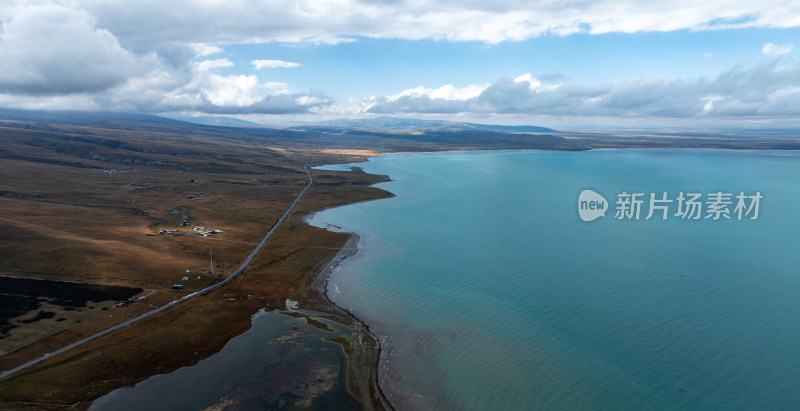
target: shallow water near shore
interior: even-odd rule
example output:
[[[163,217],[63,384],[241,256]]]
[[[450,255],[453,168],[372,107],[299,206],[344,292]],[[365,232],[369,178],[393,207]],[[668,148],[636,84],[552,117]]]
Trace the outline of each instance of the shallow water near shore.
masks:
[[[325,339],[341,336],[349,337],[350,331],[346,326],[317,317],[321,314],[311,311],[295,311],[311,316],[327,325],[332,331],[322,330],[306,323],[304,319],[283,315],[280,311],[261,311],[253,316],[251,329],[233,339],[218,353],[192,366],[182,368],[168,374],[158,375],[141,382],[134,387],[117,389],[94,402],[90,410],[210,410],[233,409],[361,409],[357,400],[346,388],[346,358],[339,344]]]
[[[795,409],[800,407],[800,354],[796,353],[800,337],[800,253],[797,232],[800,189],[793,177],[800,175],[799,153],[713,150],[600,150],[584,152],[481,152],[385,155],[357,165],[368,173],[387,174],[395,181],[379,185],[397,197],[325,210],[311,217],[311,224],[360,234],[360,252],[333,269],[328,288],[329,298],[365,321],[382,340],[381,384],[390,400],[400,409]],[[672,203],[668,220],[646,219],[647,207],[639,220],[616,220],[613,213],[618,193],[667,193],[673,200],[679,192],[720,192],[762,194],[758,219],[686,220],[674,216],[676,204]],[[578,194],[586,188],[602,194],[610,202],[606,217],[589,223],[578,219]]]

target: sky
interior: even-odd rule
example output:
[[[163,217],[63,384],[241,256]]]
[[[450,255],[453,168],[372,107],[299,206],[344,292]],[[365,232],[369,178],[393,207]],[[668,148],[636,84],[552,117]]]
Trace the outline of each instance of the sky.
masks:
[[[659,2],[604,0],[484,1],[324,0],[288,1],[197,0],[4,0],[0,5],[0,108],[138,112],[165,115],[220,115],[271,124],[334,119],[392,116],[503,124],[526,124],[562,128],[625,127],[726,128],[799,127],[800,119],[800,2],[793,0],[680,0]]]

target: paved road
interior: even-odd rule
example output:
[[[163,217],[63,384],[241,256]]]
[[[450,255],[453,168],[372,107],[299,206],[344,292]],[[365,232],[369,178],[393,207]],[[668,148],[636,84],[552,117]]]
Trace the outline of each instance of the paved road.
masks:
[[[309,181],[307,185],[300,193],[286,211],[264,237],[247,258],[235,272],[220,282],[209,286],[203,289],[185,296],[168,304],[90,336],[83,339],[14,368],[0,373],[0,380],[23,370],[49,358],[59,355],[69,350],[96,339],[111,333],[166,310],[195,297],[206,294],[226,285],[243,272],[249,265],[253,259],[271,236],[288,216],[306,191],[311,187],[313,180],[307,166],[303,166],[307,174]]]

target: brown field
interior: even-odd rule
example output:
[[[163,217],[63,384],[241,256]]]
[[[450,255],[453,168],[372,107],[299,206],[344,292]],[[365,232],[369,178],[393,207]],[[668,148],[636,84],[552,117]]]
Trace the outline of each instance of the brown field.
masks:
[[[235,131],[206,135],[182,131],[183,125],[154,130],[147,125],[82,126],[29,122],[0,125],[0,275],[147,288],[145,299],[125,307],[105,310],[113,301],[68,312],[45,305],[10,320],[17,325],[1,343],[0,369],[8,369],[204,287],[233,272],[308,182],[302,165],[364,159],[364,154],[345,154],[319,145],[312,151],[308,143],[267,136],[237,136]],[[385,194],[367,186],[383,178],[355,173],[314,172],[320,187],[309,190],[299,207],[245,274],[232,285],[55,358],[0,382],[0,407],[58,407],[87,402],[112,389],[195,362],[216,352],[224,343],[249,328],[251,314],[268,304],[293,298],[306,307],[325,307],[324,296],[312,295],[303,287],[318,262],[335,254],[347,237],[304,225],[301,217],[308,211]],[[58,319],[70,314],[67,320],[46,319],[25,323],[40,311],[58,311]],[[205,237],[190,229],[196,225],[225,231]],[[215,276],[202,271],[211,271],[209,254],[213,250]],[[174,283],[184,283],[184,291],[169,290]],[[170,235],[159,235],[160,230],[176,230]],[[194,192],[204,196],[186,198]],[[179,226],[185,218],[190,226]]]

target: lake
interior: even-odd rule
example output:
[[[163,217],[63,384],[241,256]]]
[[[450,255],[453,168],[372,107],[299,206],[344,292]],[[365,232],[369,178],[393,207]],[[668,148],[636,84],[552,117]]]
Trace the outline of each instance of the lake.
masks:
[[[798,222],[800,154],[792,152],[708,150],[597,150],[580,152],[515,151],[385,155],[357,165],[367,172],[389,175],[394,181],[378,185],[397,197],[324,210],[309,219],[313,225],[360,234],[360,252],[335,268],[329,281],[328,297],[366,322],[383,342],[379,381],[392,402],[400,409],[793,409],[800,407],[800,269]],[[590,189],[606,200],[608,211],[592,222],[579,219],[578,202],[581,191]],[[614,216],[631,193],[642,201],[640,218]],[[700,218],[679,214],[689,193],[699,193]],[[647,219],[652,193],[658,209]]]

